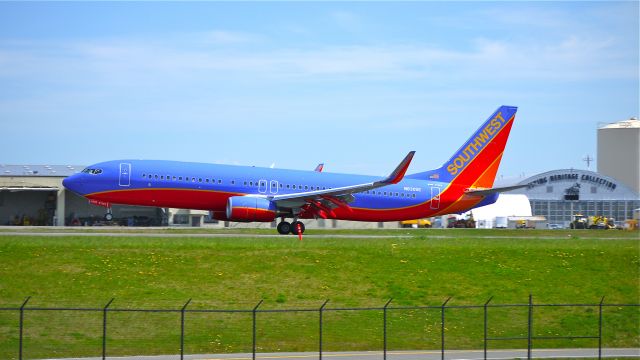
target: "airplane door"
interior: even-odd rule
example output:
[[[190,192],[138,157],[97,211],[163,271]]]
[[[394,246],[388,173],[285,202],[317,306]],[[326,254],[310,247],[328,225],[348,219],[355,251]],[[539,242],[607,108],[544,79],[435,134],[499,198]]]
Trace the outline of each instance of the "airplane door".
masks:
[[[121,186],[130,186],[131,170],[131,164],[129,163],[120,163],[120,167],[119,184]]]
[[[431,187],[431,199],[432,197],[430,208],[433,209],[439,209],[440,201],[440,190],[442,190],[438,187]]]
[[[259,193],[266,193],[267,189],[267,181],[265,180],[259,180]]]
[[[270,194],[277,194],[278,192],[278,188],[279,184],[278,181],[274,180],[273,179],[270,183]]]

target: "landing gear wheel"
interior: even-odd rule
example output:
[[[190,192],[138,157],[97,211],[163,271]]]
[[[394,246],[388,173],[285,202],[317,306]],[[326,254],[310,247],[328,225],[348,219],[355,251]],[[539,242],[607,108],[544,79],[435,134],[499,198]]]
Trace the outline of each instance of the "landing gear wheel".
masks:
[[[291,225],[289,222],[283,221],[277,225],[277,230],[279,234],[285,235],[290,233],[292,229]]]
[[[104,219],[107,221],[109,221],[113,220],[113,216],[112,213],[108,212],[110,213],[105,214]]]
[[[298,221],[296,221],[291,224],[291,233],[295,235],[298,235],[298,225],[300,228],[300,232],[303,233],[305,232],[305,226],[302,222]]]

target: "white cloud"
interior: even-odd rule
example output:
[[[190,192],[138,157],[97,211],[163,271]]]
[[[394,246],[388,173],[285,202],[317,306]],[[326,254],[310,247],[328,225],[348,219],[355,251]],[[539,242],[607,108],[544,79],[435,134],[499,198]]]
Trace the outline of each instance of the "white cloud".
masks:
[[[287,78],[365,77],[370,80],[408,79],[419,78],[429,79],[506,80],[527,79],[561,81],[604,79],[637,79],[637,56],[629,56],[629,50],[612,38],[596,39],[571,35],[551,43],[524,44],[483,38],[477,39],[472,47],[467,49],[439,47],[421,44],[342,46],[330,46],[314,49],[284,48],[255,48],[251,46],[239,46],[231,48],[192,44],[187,46],[189,35],[184,41],[174,38],[170,41],[136,40],[120,40],[47,44],[45,51],[36,43],[0,47],[0,76],[11,77],[37,74],[43,78],[64,81],[82,80],[89,76],[109,82],[159,81],[164,78],[173,80],[209,77],[213,79],[231,75],[248,77]],[[253,35],[221,31],[214,31],[203,37],[214,43],[230,43],[237,44],[257,38]]]

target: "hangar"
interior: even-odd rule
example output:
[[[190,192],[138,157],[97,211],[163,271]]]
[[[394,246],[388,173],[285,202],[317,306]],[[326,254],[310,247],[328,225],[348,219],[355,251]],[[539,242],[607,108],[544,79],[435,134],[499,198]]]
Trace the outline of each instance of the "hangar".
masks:
[[[44,226],[53,225],[57,226],[72,225],[101,225],[106,211],[104,207],[90,204],[87,199],[65,190],[61,183],[63,179],[83,169],[83,166],[65,165],[0,165],[0,225],[35,225]],[[120,225],[162,225],[163,217],[163,210],[156,208],[113,205],[113,211],[114,217],[125,223]]]
[[[615,219],[618,225],[623,225],[624,220],[633,218],[633,210],[640,207],[640,195],[625,184],[611,177],[587,170],[565,169],[560,169],[539,174],[520,181],[518,185],[526,185],[525,188],[514,190],[509,193],[514,194],[525,194],[531,203],[532,215],[537,216],[544,216],[550,224],[557,224],[564,227],[568,227],[573,215],[578,213],[587,216],[602,216]]]

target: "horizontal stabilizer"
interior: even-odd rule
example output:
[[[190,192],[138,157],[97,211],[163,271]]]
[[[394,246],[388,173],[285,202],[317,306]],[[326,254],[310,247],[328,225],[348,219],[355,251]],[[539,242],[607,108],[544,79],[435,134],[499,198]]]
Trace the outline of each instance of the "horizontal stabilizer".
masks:
[[[479,196],[483,197],[494,194],[498,193],[511,191],[517,189],[526,187],[529,185],[514,185],[516,186],[498,187],[486,189],[466,189],[465,192],[468,195]]]

